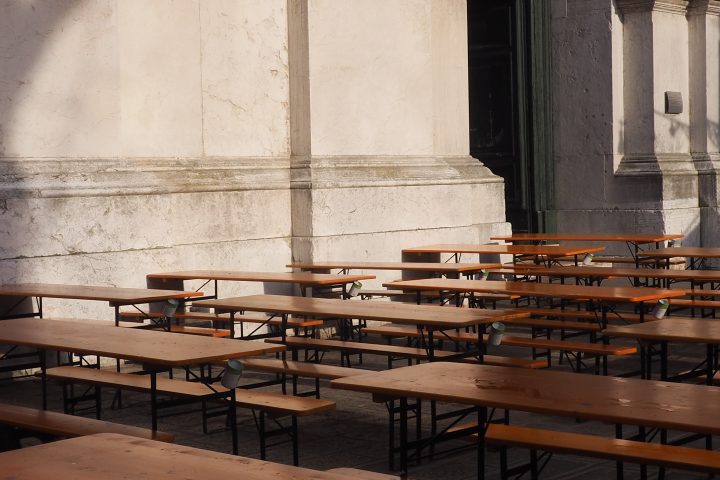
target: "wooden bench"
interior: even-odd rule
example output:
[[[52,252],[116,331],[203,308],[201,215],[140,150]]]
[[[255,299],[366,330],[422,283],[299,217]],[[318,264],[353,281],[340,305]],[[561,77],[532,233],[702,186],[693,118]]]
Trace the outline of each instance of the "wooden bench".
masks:
[[[595,255],[593,258],[593,263],[605,263],[630,264],[635,265],[636,263],[636,259],[630,256],[613,256]],[[656,263],[655,259],[649,258],[640,258],[637,262],[640,265],[653,265]],[[670,262],[671,265],[679,265],[685,263],[685,259],[681,257],[673,257]],[[574,261],[574,257],[567,256],[565,257],[558,257],[557,260],[570,261]],[[666,264],[663,259],[660,264]]]
[[[427,360],[427,350],[420,348],[347,341],[298,337],[287,337],[285,343],[292,350],[305,349],[323,351],[339,351],[344,354],[351,353],[377,354],[388,357],[388,368],[392,368],[392,357],[398,357],[413,360]],[[547,367],[547,361],[509,357],[503,357],[491,355],[484,355],[484,363],[490,365],[519,367],[535,369]],[[457,352],[435,350],[434,354],[437,359],[441,359],[457,355]],[[267,339],[266,341],[272,343],[284,343],[279,339]],[[346,360],[342,359],[343,366]]]
[[[502,338],[502,345],[548,350],[548,366],[551,362],[550,351],[557,351],[564,353],[571,352],[595,356],[604,359],[608,356],[623,356],[637,353],[637,348],[633,346],[626,346],[597,343],[525,337],[504,334]],[[420,335],[416,328],[396,325],[384,325],[386,326],[371,327],[364,329],[367,333],[377,334],[388,337],[398,337],[419,338]],[[477,334],[453,331],[446,331],[435,333],[434,338],[438,340],[448,339],[459,342],[477,342]],[[581,364],[581,355],[576,355],[575,371],[579,371]],[[483,341],[488,342],[488,335],[483,335]],[[607,362],[603,361],[604,370]],[[599,366],[596,361],[596,371]]]
[[[364,299],[376,297],[399,297],[406,296],[409,294],[401,290],[381,289],[361,289],[358,296]]]
[[[134,426],[123,425],[106,421],[54,412],[6,404],[0,404],[0,423],[12,427],[53,436],[66,438],[103,433],[117,433],[131,436],[168,442],[174,442],[174,435],[167,433]]]
[[[541,316],[553,318],[570,318],[586,320],[593,322],[597,322],[601,317],[601,312],[595,311],[568,309],[535,308],[531,307],[518,307],[513,309],[528,313],[534,316]],[[607,316],[608,320],[621,319],[627,322],[640,322],[640,315],[635,313],[627,312],[622,312],[617,314],[613,312],[608,312]],[[645,315],[646,320],[651,316]]]
[[[670,308],[676,307],[689,308],[700,308],[715,309],[720,308],[720,301],[715,300],[693,299],[670,299]]]
[[[227,325],[230,321],[230,315],[226,313],[192,312],[177,312],[172,318],[184,322],[190,321],[199,322],[212,322],[212,325],[221,324]],[[223,329],[182,325],[171,325],[171,331],[175,332],[216,337],[230,337],[230,330],[226,328]],[[280,317],[273,318],[260,314],[236,314],[234,318],[235,323],[241,323],[264,324],[277,327],[283,323]],[[287,321],[288,328],[297,329],[303,329],[312,328],[323,325],[323,321],[318,319],[304,319],[290,317]],[[139,322],[145,319],[159,319],[163,317],[162,312],[149,312],[145,313],[137,311],[124,311],[119,313],[121,318],[133,320]],[[128,321],[124,326],[138,326]],[[153,326],[145,325],[151,328]]]
[[[366,298],[379,297],[406,298],[413,301],[409,303],[416,303],[417,294],[412,292],[407,292],[402,290],[386,289],[364,289],[360,291],[359,296],[364,299]],[[494,302],[514,299],[519,298],[519,296],[496,294],[490,294],[476,293],[474,296],[476,300],[481,300],[489,302]],[[421,293],[421,298],[426,299],[436,299],[440,297],[440,292],[425,291]]]
[[[262,460],[266,458],[266,436],[280,433],[290,433],[293,445],[293,464],[298,465],[298,450],[297,417],[307,416],[335,409],[335,402],[328,400],[294,396],[265,391],[237,388],[236,393],[236,406],[260,411],[261,417],[258,427],[261,442],[260,447]],[[48,369],[46,373],[47,377],[64,382],[76,382],[142,392],[151,392],[150,377],[146,375],[140,375],[90,368],[62,366]],[[157,377],[157,393],[173,396],[197,398],[201,400],[211,392],[206,385],[194,382]],[[265,415],[275,418],[292,416],[292,426],[273,431],[266,429]],[[206,412],[203,405],[203,429],[207,434],[207,419],[214,415]],[[223,386],[214,384],[212,388],[219,392],[228,391]]]
[[[278,375],[292,375],[292,391],[293,395],[314,395],[316,398],[320,398],[320,379],[331,380],[351,376],[367,374],[370,370],[329,365],[312,362],[307,362],[277,359],[275,358],[250,358],[241,360],[241,362],[247,370],[271,373]],[[298,377],[313,378],[315,381],[315,389],[311,391],[302,393],[298,391]],[[282,381],[283,393],[287,390],[283,377]]]
[[[488,443],[503,447],[501,454],[506,458],[505,447],[519,447],[556,453],[582,456],[649,465],[714,474],[720,471],[720,452],[679,446],[657,444],[628,440],[606,438],[584,434],[570,433],[500,424],[489,424],[484,440]],[[504,459],[500,464],[507,465]]]
[[[269,358],[250,358],[241,360],[246,369],[272,373],[284,373],[304,377],[330,380],[352,376],[367,374],[369,370],[336,366],[309,362],[294,361]]]

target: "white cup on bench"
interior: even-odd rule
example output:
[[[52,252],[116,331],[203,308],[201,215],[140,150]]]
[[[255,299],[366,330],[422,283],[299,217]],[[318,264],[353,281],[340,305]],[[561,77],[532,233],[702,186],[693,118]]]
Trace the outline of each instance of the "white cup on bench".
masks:
[[[652,313],[655,318],[659,320],[663,318],[667,312],[669,307],[669,301],[666,299],[660,299],[653,309]]]
[[[232,359],[228,361],[222,376],[221,383],[223,386],[229,389],[235,389],[238,385],[243,372],[244,367],[242,363],[236,359]]]
[[[506,328],[504,324],[500,322],[493,322],[490,327],[489,342],[490,345],[497,346],[501,344],[502,338]]]
[[[592,264],[594,256],[594,254],[592,253],[587,253],[584,257],[582,261],[582,263],[584,266],[588,266]]]
[[[172,318],[177,310],[180,302],[176,299],[168,299],[165,304],[163,308],[163,316],[167,318]]]
[[[360,292],[362,287],[362,283],[358,281],[354,282],[353,282],[349,291],[348,294],[350,297],[354,297],[358,295]]]

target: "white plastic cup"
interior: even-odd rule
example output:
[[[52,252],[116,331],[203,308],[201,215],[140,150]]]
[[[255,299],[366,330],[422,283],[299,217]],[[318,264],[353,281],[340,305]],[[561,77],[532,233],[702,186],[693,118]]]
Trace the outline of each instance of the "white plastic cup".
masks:
[[[221,383],[223,386],[229,389],[235,389],[238,385],[243,372],[244,367],[241,362],[235,359],[232,359],[228,361],[222,376]]]
[[[660,299],[653,309],[652,313],[655,318],[659,320],[663,318],[667,312],[669,307],[669,301],[666,299]]]
[[[180,302],[176,299],[168,299],[165,304],[163,308],[163,316],[167,318],[172,318],[177,310]]]
[[[490,274],[489,270],[485,269],[482,269],[480,273],[479,281],[480,280],[487,280]]]
[[[593,253],[587,253],[584,257],[582,261],[582,264],[586,266],[587,266],[591,265],[593,261],[594,255]]]
[[[500,345],[502,340],[503,335],[506,328],[504,324],[500,322],[493,322],[491,325],[489,337],[489,344],[495,346]]]
[[[358,281],[354,282],[353,282],[349,291],[348,294],[350,297],[354,297],[358,295],[359,294],[362,287],[362,283]]]

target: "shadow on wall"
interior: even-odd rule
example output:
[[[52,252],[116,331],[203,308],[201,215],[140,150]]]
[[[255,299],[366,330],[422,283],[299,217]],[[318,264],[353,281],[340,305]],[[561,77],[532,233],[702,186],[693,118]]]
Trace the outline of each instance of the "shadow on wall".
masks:
[[[54,0],[50,2],[43,0],[0,0],[0,238],[12,238],[12,245],[25,245],[33,240],[28,232],[8,230],[19,223],[15,219],[26,217],[27,212],[22,201],[13,201],[27,195],[24,191],[22,183],[23,174],[17,167],[23,153],[13,149],[12,126],[28,90],[32,88],[32,76],[33,68],[50,41],[47,34],[85,0]],[[21,248],[6,249],[0,247],[0,283],[6,283],[22,277],[22,262],[17,260],[26,256]]]
[[[679,132],[683,132],[689,139],[690,135],[690,126],[688,123],[682,122],[673,117],[669,117],[670,123],[670,128],[669,132],[672,136],[676,136]],[[720,123],[707,119],[706,120],[708,140],[713,142],[717,146],[720,142]],[[655,115],[660,115],[667,116],[664,111],[655,110]]]

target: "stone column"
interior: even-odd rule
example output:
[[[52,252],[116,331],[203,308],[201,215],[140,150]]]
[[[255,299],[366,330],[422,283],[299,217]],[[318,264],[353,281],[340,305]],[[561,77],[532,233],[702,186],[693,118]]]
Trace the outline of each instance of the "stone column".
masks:
[[[387,1],[383,0],[288,0],[291,146],[292,246],[293,260],[364,259],[399,260],[401,247],[437,242],[486,241],[491,234],[510,229],[505,221],[503,181],[469,155],[467,61],[466,2],[462,0]]]
[[[699,222],[697,198],[697,174],[690,155],[690,111],[688,107],[690,96],[689,70],[688,27],[686,16],[688,0],[616,0],[616,6],[623,24],[624,132],[623,155],[615,173],[619,176],[642,177],[653,183],[652,177],[657,177],[658,199],[666,231],[682,231],[688,235],[690,244],[699,241],[697,229]],[[683,100],[683,112],[678,114],[668,114],[665,110],[665,96],[668,91],[681,93]]]
[[[701,229],[700,234],[703,246],[720,246],[719,234],[720,230],[720,186],[717,181],[720,170],[720,8],[720,0],[691,0],[688,12],[690,64],[690,142],[691,154],[699,174],[699,197],[701,216]]]

